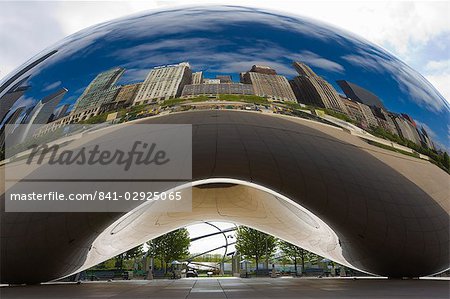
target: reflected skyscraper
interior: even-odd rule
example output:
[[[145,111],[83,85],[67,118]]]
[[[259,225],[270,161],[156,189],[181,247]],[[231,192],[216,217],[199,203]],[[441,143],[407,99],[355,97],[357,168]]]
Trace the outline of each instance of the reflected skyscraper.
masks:
[[[371,106],[371,109],[378,122],[378,126],[382,127],[385,130],[393,134],[400,136],[400,135],[394,122],[391,116],[390,117],[390,113],[381,107],[375,106]]]
[[[31,86],[23,86],[23,85],[29,78],[29,76],[26,77],[22,79],[9,89],[0,99],[0,124],[4,122],[3,121],[6,115],[7,115],[11,108],[17,100],[21,98],[30,87]]]
[[[108,70],[99,74],[95,78],[88,86],[84,91],[75,104],[74,110],[79,111],[86,110],[94,108],[99,107],[103,104],[113,101],[119,90],[119,87],[115,85],[118,79],[123,75],[124,69],[119,67]]]
[[[421,143],[421,139],[418,132],[416,127],[409,119],[404,117],[403,115],[390,113],[390,115],[396,127],[398,133],[400,137],[402,137],[418,145],[422,144]]]
[[[241,74],[241,82],[245,84],[252,84],[255,95],[264,97],[268,97],[270,99],[280,101],[285,101],[296,102],[295,96],[290,86],[288,81],[285,76],[278,75],[275,70],[267,66],[257,65],[253,65],[250,71]]]
[[[298,101],[306,104],[310,104],[348,114],[348,112],[335,89],[325,80],[319,76],[307,65],[301,62],[294,62],[293,66],[300,75],[289,81]]]
[[[17,123],[17,121],[22,113],[25,109],[24,105],[23,107],[18,107],[5,121],[3,126],[0,129],[0,148],[4,147],[6,138],[12,133]]]
[[[419,129],[419,134],[421,139],[422,145],[434,150],[435,149],[434,145],[432,141],[428,135],[428,133],[423,127]]]
[[[189,63],[183,62],[178,64],[155,67],[151,70],[143,83],[141,88],[135,100],[134,105],[145,104],[153,101],[170,99],[181,96],[182,91],[184,86],[192,81],[192,72]]]
[[[347,96],[353,100],[360,102],[369,106],[375,106],[381,108],[386,109],[381,101],[378,96],[356,84],[345,80],[336,80],[338,84]]]
[[[67,113],[70,106],[69,104],[65,104],[55,110],[53,114],[53,116],[50,121],[54,121],[59,119],[65,116]]]
[[[47,124],[53,112],[58,104],[62,99],[68,90],[66,88],[62,88],[56,92],[44,98],[37,103],[31,111],[27,117],[25,121],[26,125],[20,127],[20,132],[18,132],[18,139],[20,143],[32,135],[37,128],[41,125]]]

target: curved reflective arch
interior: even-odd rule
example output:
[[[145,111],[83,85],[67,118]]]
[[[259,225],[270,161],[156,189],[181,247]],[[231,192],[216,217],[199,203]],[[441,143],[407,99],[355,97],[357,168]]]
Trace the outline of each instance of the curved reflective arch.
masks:
[[[196,7],[144,13],[94,26],[69,37],[38,55],[0,82],[1,141],[8,137],[5,147],[14,149],[2,164],[2,170],[22,163],[14,158],[21,144],[57,133],[68,124],[96,122],[127,122],[114,127],[119,132],[129,124],[192,124],[192,180],[194,184],[234,182],[237,186],[217,188],[192,188],[194,205],[205,194],[240,192],[243,203],[250,198],[286,215],[296,212],[297,220],[279,226],[292,228],[287,233],[281,228],[270,227],[256,218],[234,217],[233,221],[273,234],[340,263],[369,273],[393,277],[430,275],[447,269],[449,264],[449,214],[448,175],[443,160],[447,133],[449,106],[440,94],[418,73],[379,47],[343,31],[310,20],[252,8],[218,6],[214,7]],[[208,216],[210,220],[223,217],[218,214],[189,213],[158,229],[149,221],[126,237],[120,234],[134,230],[137,220],[153,214],[141,209],[126,213],[5,213],[5,194],[1,196],[1,282],[22,283],[47,281],[69,275],[130,248],[142,241]],[[32,262],[36,265],[35,273],[22,273],[20,265]],[[30,176],[39,177],[45,170],[30,168]],[[54,171],[54,177],[67,175]],[[118,242],[114,235],[123,236]]]
[[[215,178],[193,182],[185,186],[181,186],[176,189],[193,188],[193,203],[192,212],[159,212],[151,206],[159,204],[157,202],[142,205],[118,219],[99,235],[94,242],[84,265],[74,273],[84,270],[116,255],[136,246],[170,231],[195,223],[207,221],[232,221],[239,225],[245,225],[276,236],[348,267],[355,268],[346,261],[342,254],[342,249],[337,236],[329,226],[308,210],[282,195],[267,188],[249,182],[226,178]]]
[[[260,197],[272,201],[277,210],[287,211],[277,198],[289,199],[297,203],[298,210],[313,218],[301,214],[300,218],[305,220],[288,226],[296,232],[291,235],[283,235],[283,229],[273,230],[254,219],[244,217],[232,220],[276,235],[344,264],[363,271],[386,276],[421,276],[445,270],[448,267],[448,243],[442,242],[448,235],[448,215],[449,208],[445,183],[449,176],[429,162],[373,146],[339,128],[283,115],[262,115],[258,112],[218,111],[179,112],[159,117],[146,118],[138,123],[164,124],[189,123],[193,125],[192,181],[237,180],[238,184],[250,185],[256,189],[245,190],[244,195],[236,196],[242,203],[252,199],[246,192],[260,192]],[[133,234],[121,235],[134,228],[136,219],[161,212],[154,205],[149,214],[143,210],[132,211],[124,216],[123,213],[2,213],[3,231],[7,240],[6,254],[2,256],[2,276],[11,281],[53,280],[77,271],[82,267],[90,266],[123,250],[124,252],[155,233],[155,237],[197,219],[202,220],[202,212],[178,214],[185,216],[164,221],[164,229],[151,232],[154,223],[140,225]],[[20,262],[35,262],[38,256],[42,265],[40,272],[25,273],[16,269],[19,256]],[[120,131],[126,129],[127,123],[114,126],[111,130],[100,130],[93,133],[98,137],[90,139],[97,142],[101,136],[126,136]],[[315,243],[301,238],[302,232],[296,229],[308,227],[318,235],[309,236]],[[110,239],[115,233],[122,236],[120,246],[111,249]],[[288,155],[279,153],[280,146],[291,145]],[[31,173],[38,178],[43,175],[38,172],[46,170],[39,168]],[[212,190],[226,194],[227,187]],[[322,234],[330,236],[321,241],[316,238]],[[108,236],[103,244],[98,236]],[[230,138],[238,138],[239,142],[228,142]],[[193,192],[193,204],[197,201],[196,192]],[[35,247],[23,246],[32,241]],[[213,217],[217,217],[217,210],[213,210]],[[311,223],[319,223],[319,230]],[[336,158],[323,160],[324,156]],[[228,210],[236,214],[238,210]]]

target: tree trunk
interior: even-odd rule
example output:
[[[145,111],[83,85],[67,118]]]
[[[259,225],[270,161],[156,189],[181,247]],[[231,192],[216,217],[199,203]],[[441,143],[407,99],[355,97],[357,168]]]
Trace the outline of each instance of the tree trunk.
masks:
[[[259,262],[259,258],[257,255],[255,259],[256,261],[256,273],[255,273],[257,277],[258,273],[259,265],[258,267]]]
[[[165,265],[163,265],[164,269],[164,274],[167,274],[167,268],[168,270],[167,264],[169,263],[165,260],[164,260],[161,262]]]
[[[301,253],[302,267],[302,277],[305,272],[305,268],[304,255],[304,251],[305,250],[301,249]]]
[[[298,273],[297,268],[297,257],[294,257],[294,262],[295,276],[299,275],[296,273]]]

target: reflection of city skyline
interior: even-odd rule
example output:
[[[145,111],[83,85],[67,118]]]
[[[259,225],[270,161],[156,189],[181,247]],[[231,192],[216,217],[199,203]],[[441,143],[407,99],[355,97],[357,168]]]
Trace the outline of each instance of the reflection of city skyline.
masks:
[[[72,109],[68,112],[69,104],[65,104],[55,109],[67,91],[57,97],[58,101],[53,101],[52,107],[45,108],[45,116],[41,115],[36,121],[33,117],[33,111],[46,100],[39,101],[37,105],[28,109],[21,117],[21,124],[42,124],[51,123],[55,126],[83,121],[108,111],[113,111],[129,106],[157,104],[165,100],[177,98],[188,99],[193,97],[204,96],[216,96],[220,94],[243,95],[253,95],[268,99],[273,102],[290,103],[297,103],[303,105],[310,105],[344,114],[364,129],[379,127],[423,147],[434,149],[434,145],[427,131],[423,127],[417,127],[416,123],[409,115],[402,113],[398,114],[387,110],[379,98],[371,92],[351,82],[344,80],[336,81],[346,95],[339,94],[329,82],[318,75],[305,63],[297,61],[292,64],[298,75],[290,79],[278,74],[276,70],[268,66],[262,65],[253,65],[250,69],[239,74],[239,82],[233,81],[232,75],[218,75],[214,78],[205,78],[202,71],[193,72],[188,62],[184,62],[177,64],[157,66],[149,70],[144,81],[131,84],[119,85],[117,83],[125,72],[125,68],[115,67],[100,73],[92,80],[75,102]],[[23,79],[12,88],[3,98],[8,99],[10,107],[25,93],[29,86],[21,86],[27,79]],[[3,116],[5,124],[16,123],[25,107],[18,107]],[[21,136],[22,140],[27,136]]]
[[[208,78],[231,73],[233,80],[239,83],[239,72],[248,70],[252,65],[268,65],[291,80],[296,71],[289,65],[293,61],[303,61],[340,92],[340,87],[335,81],[342,79],[353,82],[377,95],[388,110],[406,113],[423,125],[443,149],[448,147],[448,105],[441,95],[418,73],[382,49],[358,37],[314,21],[292,16],[288,17],[278,14],[254,9],[214,7],[200,9],[176,9],[162,14],[147,12],[126,22],[111,21],[93,29],[78,33],[61,41],[37,57],[47,57],[41,63],[17,77],[18,71],[4,78],[14,84],[23,77],[31,75],[26,84],[32,86],[18,102],[18,107],[24,104],[28,107],[48,95],[48,91],[56,91],[57,87],[67,87],[69,91],[59,105],[72,104],[96,75],[116,65],[127,70],[116,84],[125,85],[144,81],[150,67],[188,60],[194,70],[203,70],[203,75]],[[30,61],[23,66],[28,66],[36,61]],[[145,28],[158,28],[158,30],[149,30]],[[4,95],[0,90],[0,98]]]

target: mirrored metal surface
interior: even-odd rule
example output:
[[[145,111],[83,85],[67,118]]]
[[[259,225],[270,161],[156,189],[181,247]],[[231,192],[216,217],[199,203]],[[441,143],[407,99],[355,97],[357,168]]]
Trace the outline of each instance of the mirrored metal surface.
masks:
[[[224,183],[234,179],[293,202],[308,213],[306,219],[320,219],[334,242],[318,241],[317,252],[338,251],[330,255],[344,264],[369,273],[393,277],[430,275],[447,269],[449,265],[448,131],[449,105],[436,89],[417,72],[381,48],[349,33],[312,20],[253,8],[214,6],[186,8],[149,12],[97,25],[70,36],[39,54],[2,80],[0,86],[2,168],[16,165],[31,142],[78,134],[67,130],[69,124],[97,124],[99,129],[112,124],[119,127],[130,123],[192,125],[192,182],[215,180]],[[107,232],[121,222],[122,213],[5,213],[5,198],[3,194],[1,222],[1,281],[14,283],[46,281],[70,274],[135,246],[137,242],[156,234],[151,227],[137,238],[114,240],[115,250],[93,246],[113,239]],[[314,244],[303,240],[297,228],[283,235],[292,242],[314,251]],[[37,273],[23,273],[19,264],[40,261]],[[252,219],[238,213],[230,221],[252,225]],[[178,219],[176,223],[188,224],[185,220],[204,220],[197,210],[195,216]],[[267,231],[267,224],[254,221],[253,226]],[[122,231],[131,235],[134,229],[131,224]],[[274,232],[290,228],[281,223]],[[30,241],[39,250],[28,251]],[[71,223],[68,228],[56,229],[64,223]],[[40,177],[39,168],[32,175]]]

